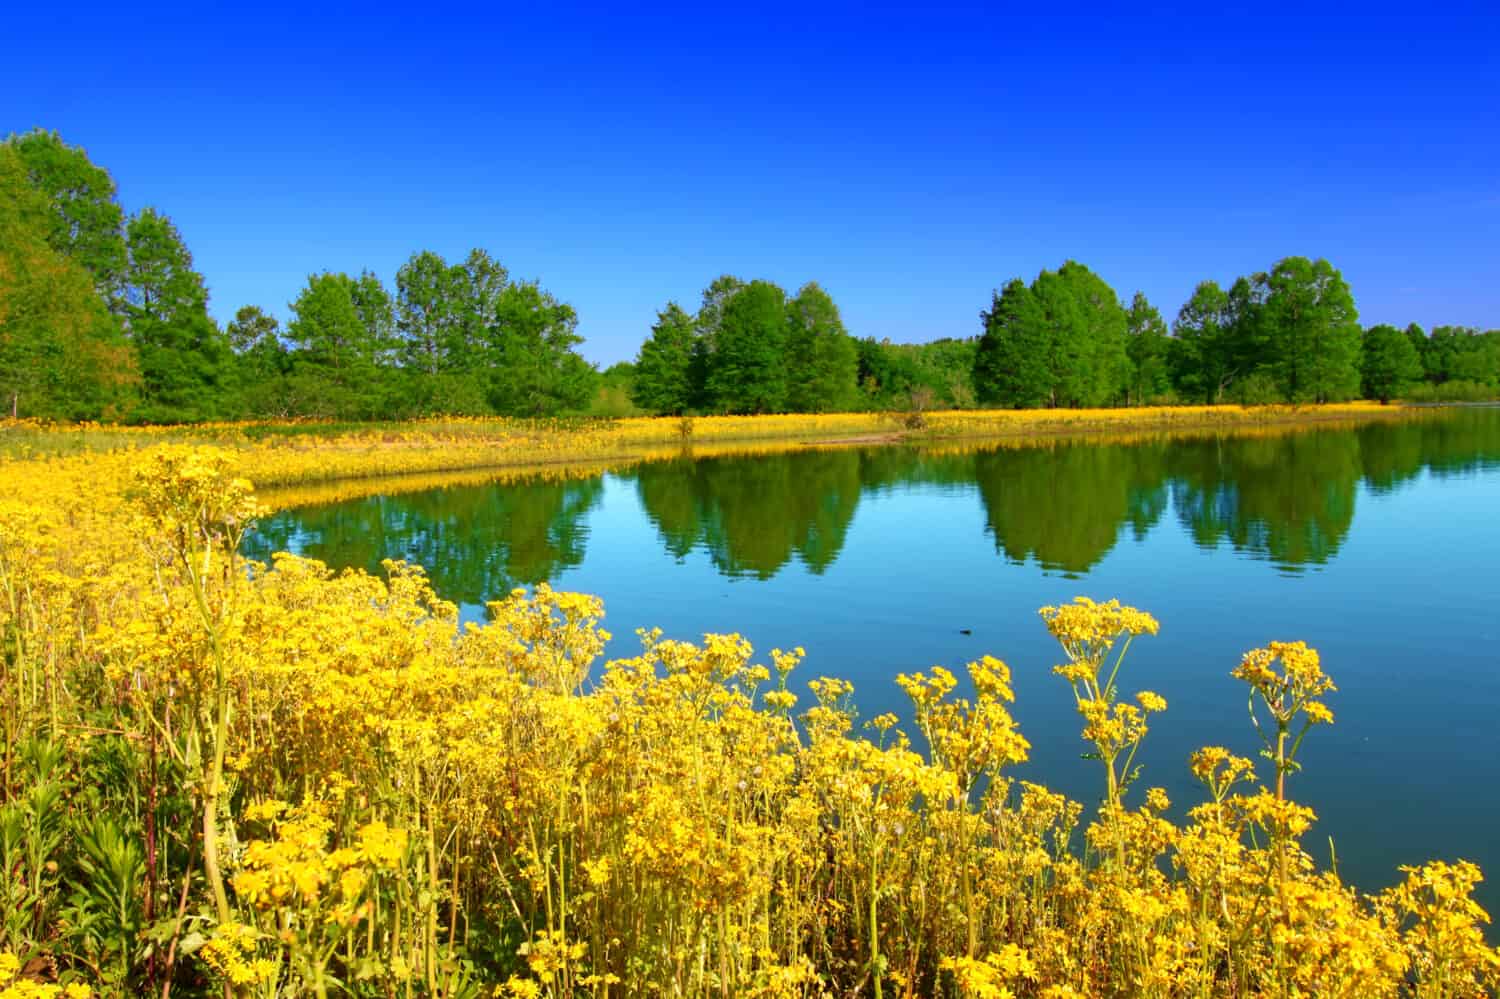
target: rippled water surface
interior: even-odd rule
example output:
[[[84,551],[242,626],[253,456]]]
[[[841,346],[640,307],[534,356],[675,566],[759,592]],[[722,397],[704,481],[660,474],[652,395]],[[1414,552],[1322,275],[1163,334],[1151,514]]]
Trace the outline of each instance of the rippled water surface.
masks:
[[[1185,763],[1193,748],[1215,742],[1252,756],[1259,745],[1247,718],[1245,689],[1227,675],[1243,651],[1275,639],[1303,639],[1319,648],[1340,690],[1330,698],[1338,723],[1309,735],[1291,791],[1321,816],[1306,844],[1326,861],[1332,836],[1341,872],[1372,889],[1394,879],[1396,865],[1433,857],[1474,859],[1492,876],[1482,900],[1500,909],[1500,609],[1500,410],[1479,409],[1359,428],[1116,443],[1053,442],[944,450],[897,447],[805,450],[785,455],[673,460],[585,478],[401,492],[280,513],[262,525],[252,553],[291,549],[342,566],[377,567],[388,556],[426,564],[438,591],[474,617],[513,587],[542,581],[604,597],[616,656],[634,651],[636,627],[659,626],[672,638],[739,630],[761,650],[802,645],[809,653],[800,680],[827,673],[852,679],[864,715],[906,708],[892,680],[897,672],[996,654],[1013,666],[1019,720],[1034,749],[1021,774],[1092,802],[1099,793],[1095,764],[1083,761],[1071,695],[1050,670],[1058,655],[1035,610],[1079,595],[1119,599],[1151,611],[1162,621],[1161,636],[1135,644],[1123,688],[1156,690],[1170,702],[1143,747],[1144,784],[1164,786],[1180,806],[1197,800]]]

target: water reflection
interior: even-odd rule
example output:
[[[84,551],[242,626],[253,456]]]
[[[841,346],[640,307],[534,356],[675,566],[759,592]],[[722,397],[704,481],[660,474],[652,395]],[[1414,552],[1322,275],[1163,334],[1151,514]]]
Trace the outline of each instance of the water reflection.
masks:
[[[986,514],[987,527],[998,551],[1014,563],[1033,559],[1045,568],[1081,575],[1095,564],[1114,546],[1123,524],[1129,524],[1136,536],[1144,536],[1159,520],[1168,503],[1165,476],[1167,445],[1163,443],[1100,447],[1080,442],[1046,447],[981,452],[974,456],[974,476]]]
[[[1280,438],[1203,442],[1175,450],[1168,474],[1172,480],[1175,513],[1199,546],[1209,548],[1224,541],[1238,551],[1267,559],[1287,570],[1327,563],[1345,539],[1353,522],[1356,489],[1361,473],[1361,438],[1352,433],[1314,432]]]
[[[795,556],[813,572],[822,572],[839,557],[863,487],[860,452],[818,450],[807,452],[751,458],[682,459],[645,465],[632,472],[640,500],[669,552],[679,558],[701,546],[724,575],[770,579]]]
[[[262,521],[247,542],[250,556],[265,559],[273,552],[289,550],[322,560],[333,566],[377,569],[383,558],[403,559],[426,567],[436,591],[446,599],[474,605],[498,598],[516,586],[544,581],[583,561],[588,534],[586,514],[597,506],[604,488],[600,477],[557,482],[545,481],[450,488],[400,495],[381,495],[283,512]]]
[[[794,561],[818,575],[840,558],[862,497],[876,491],[919,488],[973,493],[983,508],[985,530],[1000,556],[1073,576],[1086,573],[1112,550],[1125,530],[1138,541],[1150,533],[1170,510],[1200,548],[1225,546],[1293,573],[1331,561],[1350,533],[1360,485],[1385,493],[1422,474],[1453,475],[1500,462],[1500,410],[1480,410],[1431,418],[1337,429],[1115,442],[1053,440],[1037,444],[927,450],[909,447],[809,449],[779,454],[661,461],[610,474],[631,485],[663,548],[677,560],[702,550],[721,575],[770,579]],[[250,546],[253,556],[289,548],[339,566],[377,567],[383,557],[404,558],[427,565],[439,594],[462,603],[483,603],[516,586],[550,579],[583,561],[590,512],[599,506],[605,485],[603,477],[453,487],[403,495],[381,495],[284,512],[265,521]]]

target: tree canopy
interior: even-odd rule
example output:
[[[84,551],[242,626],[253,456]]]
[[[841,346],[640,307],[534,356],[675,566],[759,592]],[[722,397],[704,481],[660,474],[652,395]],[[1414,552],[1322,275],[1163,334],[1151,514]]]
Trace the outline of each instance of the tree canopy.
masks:
[[[1376,325],[1365,331],[1362,340],[1361,372],[1365,397],[1387,403],[1422,377],[1423,369],[1417,347],[1403,331],[1389,325]]]
[[[758,413],[789,411],[817,412],[855,406],[861,357],[831,296],[815,282],[806,283],[791,299],[777,284],[763,280],[744,281],[733,275],[720,275],[705,288],[697,314],[691,316],[674,301],[662,308],[637,356],[632,400],[647,411],[665,414],[693,412]]]
[[[6,415],[41,415],[76,419],[120,417],[132,404],[140,378],[136,358],[95,287],[93,274],[55,246],[56,229],[53,206],[46,193],[33,186],[24,159],[8,144],[0,146],[0,394],[0,402]]]

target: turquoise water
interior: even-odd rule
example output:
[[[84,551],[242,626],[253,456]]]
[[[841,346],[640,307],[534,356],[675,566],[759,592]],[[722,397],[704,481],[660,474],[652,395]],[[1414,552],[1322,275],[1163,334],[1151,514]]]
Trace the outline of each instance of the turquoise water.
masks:
[[[1289,791],[1320,815],[1305,845],[1326,863],[1332,836],[1341,873],[1372,890],[1395,879],[1397,865],[1434,858],[1474,860],[1500,880],[1500,586],[1500,410],[1471,410],[1410,422],[1289,434],[1113,444],[1055,442],[944,454],[903,447],[807,450],[780,456],[672,460],[572,481],[457,487],[287,511],[268,519],[251,542],[252,555],[288,549],[342,566],[377,568],[382,557],[404,558],[427,565],[438,592],[481,619],[484,602],[538,580],[604,597],[614,656],[633,652],[637,627],[659,626],[671,637],[694,639],[709,631],[740,631],[760,650],[805,646],[801,683],[823,673],[852,679],[863,715],[907,710],[894,674],[939,664],[955,669],[988,652],[1014,669],[1017,716],[1034,752],[1017,774],[1093,802],[1100,792],[1096,764],[1084,761],[1071,695],[1050,670],[1058,654],[1035,609],[1082,595],[1117,598],[1156,614],[1162,633],[1136,643],[1122,679],[1124,690],[1154,689],[1169,701],[1142,749],[1142,786],[1161,785],[1181,808],[1199,800],[1185,763],[1193,748],[1216,743],[1250,756],[1260,748],[1247,716],[1245,689],[1228,674],[1244,651],[1272,640],[1302,639],[1317,647],[1340,690],[1329,698],[1338,723],[1310,734]],[[1500,910],[1500,891],[1488,884],[1482,901]]]

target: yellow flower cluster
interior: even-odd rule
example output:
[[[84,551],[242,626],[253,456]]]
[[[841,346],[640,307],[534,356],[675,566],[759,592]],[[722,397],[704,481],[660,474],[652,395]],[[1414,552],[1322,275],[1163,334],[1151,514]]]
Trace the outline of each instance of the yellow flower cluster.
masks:
[[[1168,706],[1157,693],[1120,694],[1125,652],[1159,626],[1145,611],[1088,599],[1043,610],[1105,787],[1097,810],[1011,775],[1032,749],[1015,718],[1011,667],[980,657],[962,675],[939,666],[897,678],[912,704],[910,735],[894,712],[859,723],[848,681],[796,681],[804,650],[773,651],[764,665],[738,634],[675,642],[643,630],[639,655],[601,664],[603,607],[595,597],[538,587],[493,602],[486,622],[463,625],[418,567],[391,561],[378,576],[280,554],[269,567],[244,563],[234,541],[257,508],[234,451],[172,447],[129,455],[9,462],[0,496],[0,719],[13,746],[55,740],[54,776],[104,775],[137,862],[120,864],[126,899],[152,899],[151,942],[123,951],[113,981],[122,994],[301,996],[922,996],[1480,996],[1500,988],[1500,954],[1486,942],[1473,865],[1436,863],[1408,869],[1402,885],[1370,897],[1317,866],[1302,844],[1315,816],[1286,790],[1302,735],[1331,718],[1322,700],[1334,689],[1313,649],[1287,642],[1249,653],[1235,671],[1256,697],[1275,785],[1225,747],[1205,747],[1187,763],[1206,793],[1177,821],[1161,788],[1134,794],[1136,751]],[[33,963],[0,954],[0,997],[82,996],[97,974],[55,896],[28,901],[47,917],[4,924],[9,952],[45,955]],[[44,863],[80,865],[60,838],[15,862],[18,877]],[[31,801],[42,777],[15,763],[7,793]]]
[[[1322,671],[1319,654],[1302,642],[1271,642],[1269,646],[1247,652],[1232,674],[1249,684],[1261,698],[1275,719],[1286,721],[1301,711],[1310,723],[1331,724],[1334,718],[1327,706],[1314,698],[1337,689]]]

